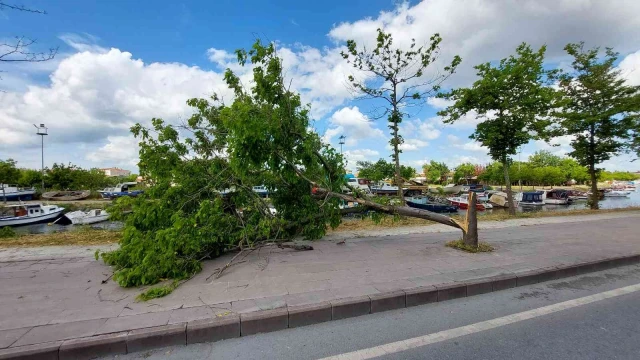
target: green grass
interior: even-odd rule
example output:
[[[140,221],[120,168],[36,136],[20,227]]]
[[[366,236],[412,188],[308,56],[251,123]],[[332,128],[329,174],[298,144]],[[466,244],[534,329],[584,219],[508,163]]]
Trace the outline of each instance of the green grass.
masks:
[[[445,246],[461,250],[472,253],[485,252],[491,252],[495,249],[487,243],[479,242],[477,247],[470,246],[465,244],[462,239],[450,241],[445,244]]]

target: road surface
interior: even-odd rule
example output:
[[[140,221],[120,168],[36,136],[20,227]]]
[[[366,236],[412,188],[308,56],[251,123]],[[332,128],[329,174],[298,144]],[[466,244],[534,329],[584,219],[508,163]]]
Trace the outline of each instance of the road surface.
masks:
[[[117,359],[320,359],[324,358],[359,359],[363,358],[396,359],[640,359],[640,265],[621,268],[461,299],[282,331],[245,337],[221,342],[166,348],[121,356]]]

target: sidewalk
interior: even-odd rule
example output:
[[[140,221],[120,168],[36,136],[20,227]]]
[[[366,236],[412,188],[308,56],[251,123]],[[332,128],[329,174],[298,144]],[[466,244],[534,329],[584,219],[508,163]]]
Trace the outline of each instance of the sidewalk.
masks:
[[[165,326],[152,331],[164,333],[163,344],[170,345],[170,339],[185,343],[189,325],[213,319],[237,319],[238,337],[242,320],[242,335],[273,329],[283,324],[293,328],[294,315],[306,309],[305,316],[296,319],[298,325],[349,316],[361,311],[364,297],[368,305],[367,313],[394,307],[400,301],[408,307],[410,294],[426,294],[424,289],[434,288],[441,298],[471,295],[472,287],[479,293],[516,285],[517,275],[538,273],[592,261],[640,254],[640,212],[627,212],[591,216],[526,219],[481,224],[480,240],[491,243],[497,250],[491,253],[470,254],[444,247],[444,242],[458,238],[459,234],[438,226],[421,227],[419,233],[371,237],[369,233],[359,233],[359,238],[349,238],[343,246],[335,243],[344,235],[332,234],[324,240],[312,243],[314,250],[299,252],[266,247],[247,256],[244,261],[227,269],[219,280],[212,275],[232,257],[228,256],[204,263],[204,270],[167,297],[137,304],[134,300],[141,289],[122,289],[112,282],[100,283],[112,273],[110,268],[92,258],[92,250],[75,249],[66,257],[61,249],[31,251],[27,249],[0,251],[0,347],[0,356],[9,349],[39,344],[36,348],[60,349],[61,360],[64,348],[72,348],[76,343],[63,340],[95,336],[90,339],[120,339],[125,352],[145,348],[135,341],[136,329]],[[567,271],[563,276],[576,275],[575,271]],[[236,331],[232,320],[229,330]],[[454,292],[464,288],[464,295]],[[103,337],[94,337],[103,334],[116,334]]]

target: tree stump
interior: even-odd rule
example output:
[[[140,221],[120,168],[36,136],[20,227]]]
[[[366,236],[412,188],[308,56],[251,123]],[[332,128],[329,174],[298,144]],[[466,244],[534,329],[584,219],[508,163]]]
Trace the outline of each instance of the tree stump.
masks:
[[[465,224],[466,232],[463,232],[463,241],[465,245],[472,246],[477,248],[478,244],[477,217],[477,211],[476,207],[477,203],[477,195],[475,192],[469,191],[468,204],[467,215],[466,213]]]

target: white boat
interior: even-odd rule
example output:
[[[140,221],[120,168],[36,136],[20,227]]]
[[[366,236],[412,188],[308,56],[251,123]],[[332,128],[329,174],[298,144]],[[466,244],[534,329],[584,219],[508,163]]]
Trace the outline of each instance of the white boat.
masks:
[[[254,186],[252,187],[252,191],[259,195],[261,197],[268,197],[269,193],[268,189],[263,185],[259,185],[261,186]]]
[[[604,196],[607,197],[627,197],[630,195],[630,191],[612,190],[611,191],[605,192]]]
[[[570,199],[566,190],[556,189],[551,190],[543,191],[542,197],[545,204],[552,205],[566,205],[570,203]]]
[[[396,195],[398,191],[398,187],[396,186],[391,185],[387,183],[383,183],[383,185],[381,186],[372,186],[371,189],[371,193],[375,194],[376,195]],[[408,189],[404,188],[402,188],[403,192],[404,192]]]
[[[347,183],[350,187],[361,190],[363,192],[367,194],[371,194],[371,190],[369,186],[369,181],[365,179],[363,179],[352,177],[354,178],[347,178]],[[352,191],[348,187],[344,187],[344,191],[348,193]],[[397,192],[397,187],[396,190]]]
[[[82,211],[76,211],[68,213],[64,215],[73,225],[83,225],[96,223],[108,220],[109,214],[105,210],[99,209],[93,209],[86,212]]]
[[[0,227],[7,226],[19,226],[49,222],[56,219],[63,214],[64,208],[53,205],[31,204],[21,204],[6,206],[3,210],[8,210],[9,214],[4,215],[0,215]]]
[[[4,184],[0,184],[0,200],[5,201],[31,200],[35,194],[36,190],[32,188],[20,188],[16,185]]]
[[[448,194],[456,194],[462,192],[464,187],[463,185],[447,184],[442,188],[445,193]]]
[[[124,196],[129,196],[134,197],[144,192],[141,190],[130,190],[130,187],[136,186],[138,182],[127,182],[123,183],[118,183],[115,187],[111,188],[106,188],[100,191],[98,191],[104,199],[112,199]]]

